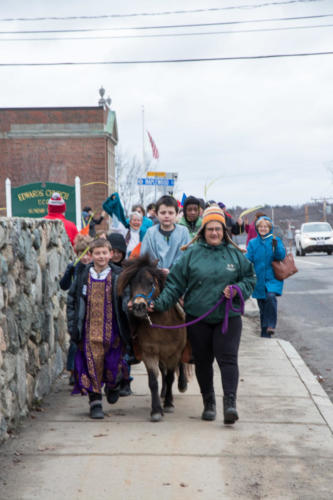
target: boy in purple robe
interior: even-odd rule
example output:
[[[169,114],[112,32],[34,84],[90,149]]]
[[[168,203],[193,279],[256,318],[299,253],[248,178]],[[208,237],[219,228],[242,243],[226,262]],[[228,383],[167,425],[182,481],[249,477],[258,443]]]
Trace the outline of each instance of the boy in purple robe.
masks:
[[[98,239],[92,242],[90,249],[92,263],[86,266],[75,278],[69,291],[67,301],[67,316],[68,328],[72,341],[76,343],[78,347],[75,359],[75,384],[72,394],[80,393],[89,396],[90,410],[90,417],[94,419],[104,418],[102,403],[102,388],[105,384],[105,392],[109,403],[115,403],[119,396],[120,382],[129,378],[127,363],[123,359],[127,349],[129,329],[126,316],[122,309],[120,300],[116,293],[116,286],[117,278],[121,269],[111,263],[112,253],[110,242],[104,239]]]

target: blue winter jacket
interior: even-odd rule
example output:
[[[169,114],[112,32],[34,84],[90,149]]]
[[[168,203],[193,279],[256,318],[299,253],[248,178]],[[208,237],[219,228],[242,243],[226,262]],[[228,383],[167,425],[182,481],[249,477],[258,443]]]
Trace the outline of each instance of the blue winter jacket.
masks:
[[[272,260],[283,260],[286,254],[284,246],[281,239],[278,237],[274,237],[277,243],[275,249],[273,248],[273,224],[272,229],[264,238],[259,235],[250,241],[248,245],[246,256],[254,265],[257,278],[256,285],[252,296],[257,299],[266,299],[266,292],[272,292],[282,296],[283,281],[275,279],[272,264]],[[265,219],[272,223],[271,219],[267,217],[262,217],[259,219]]]

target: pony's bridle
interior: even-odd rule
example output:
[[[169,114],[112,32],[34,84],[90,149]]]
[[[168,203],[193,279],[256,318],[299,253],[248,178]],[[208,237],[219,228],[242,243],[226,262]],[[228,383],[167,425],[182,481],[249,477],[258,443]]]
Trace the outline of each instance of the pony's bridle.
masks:
[[[142,294],[136,294],[132,299],[133,302],[136,298],[141,297],[145,299],[148,304],[151,302],[151,298],[152,299],[155,292],[155,287],[156,286],[152,285],[152,289],[149,293],[148,295]]]

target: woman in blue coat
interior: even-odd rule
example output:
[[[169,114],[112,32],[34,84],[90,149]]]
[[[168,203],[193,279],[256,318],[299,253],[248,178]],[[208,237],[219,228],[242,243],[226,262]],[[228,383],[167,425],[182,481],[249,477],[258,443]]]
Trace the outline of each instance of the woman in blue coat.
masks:
[[[246,257],[254,264],[257,280],[253,295],[257,300],[260,312],[261,332],[261,336],[270,338],[274,334],[277,321],[277,296],[282,295],[283,281],[275,279],[272,263],[273,260],[284,260],[286,253],[284,246],[280,238],[273,236],[273,222],[269,217],[263,216],[256,221],[256,228],[258,235],[255,239],[250,240],[248,245]]]

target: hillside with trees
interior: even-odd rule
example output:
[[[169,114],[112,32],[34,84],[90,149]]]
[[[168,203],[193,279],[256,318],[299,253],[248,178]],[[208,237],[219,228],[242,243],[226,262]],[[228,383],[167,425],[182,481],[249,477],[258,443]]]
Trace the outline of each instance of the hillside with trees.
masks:
[[[274,220],[274,224],[278,230],[282,234],[285,240],[288,228],[290,223],[293,233],[294,233],[296,229],[299,229],[302,223],[306,222],[325,221],[324,212],[324,208],[322,203],[309,203],[304,205],[296,206],[287,205],[265,206],[259,210],[262,211],[268,216]],[[236,219],[247,207],[236,206],[232,208],[228,208],[228,212],[232,214]],[[332,205],[326,205],[326,221],[330,223],[333,228],[333,212]],[[254,211],[253,213],[249,214],[249,220],[252,221],[255,213]]]

